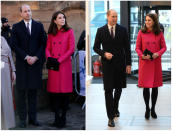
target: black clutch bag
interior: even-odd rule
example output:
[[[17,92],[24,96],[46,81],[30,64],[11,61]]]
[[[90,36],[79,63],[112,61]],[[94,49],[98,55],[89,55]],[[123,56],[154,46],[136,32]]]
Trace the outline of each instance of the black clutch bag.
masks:
[[[59,70],[59,63],[57,59],[56,58],[48,57],[46,65],[46,68],[49,69],[57,71]]]
[[[147,49],[145,49],[143,53],[145,56],[150,55],[151,58],[149,59],[153,60],[153,56],[152,58],[153,53]]]

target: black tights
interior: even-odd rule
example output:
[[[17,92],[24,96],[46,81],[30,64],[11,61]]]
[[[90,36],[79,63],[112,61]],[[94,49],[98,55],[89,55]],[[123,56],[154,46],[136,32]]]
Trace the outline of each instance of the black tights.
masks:
[[[64,116],[65,115],[68,108],[69,102],[69,93],[50,93],[50,101],[52,108],[54,112],[59,112],[61,109],[63,114],[64,112]]]
[[[155,107],[157,99],[158,93],[158,87],[154,88],[152,88],[152,92],[151,96],[152,104],[151,110],[153,110],[154,112],[155,108]],[[149,106],[150,94],[149,88],[144,88],[143,91],[143,95],[146,106],[146,110],[150,110]]]

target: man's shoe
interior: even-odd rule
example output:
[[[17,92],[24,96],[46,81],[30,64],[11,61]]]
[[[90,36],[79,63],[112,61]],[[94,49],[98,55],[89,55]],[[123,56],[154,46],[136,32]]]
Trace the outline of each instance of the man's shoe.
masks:
[[[115,124],[113,118],[111,121],[109,118],[108,125],[110,127],[115,127]]]
[[[19,127],[22,128],[26,128],[26,122],[21,121],[19,124]]]
[[[41,126],[41,124],[37,121],[35,121],[29,120],[29,124],[36,126]]]
[[[120,117],[120,112],[118,111],[116,111],[114,115],[114,117]]]

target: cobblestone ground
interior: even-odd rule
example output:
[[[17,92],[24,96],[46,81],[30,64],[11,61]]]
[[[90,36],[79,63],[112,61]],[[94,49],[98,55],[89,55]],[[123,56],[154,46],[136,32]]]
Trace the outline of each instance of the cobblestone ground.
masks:
[[[54,121],[54,113],[47,109],[41,110],[38,111],[38,121],[40,122],[42,126],[37,127],[35,126],[29,125],[28,124],[26,128],[21,128],[17,126],[14,128],[11,129],[14,130],[84,130],[85,126],[85,109],[82,110],[82,105],[77,103],[71,103],[67,115],[67,123],[65,127],[63,128],[61,128],[53,127],[52,124]],[[19,123],[18,116],[16,116],[16,124],[18,125]]]

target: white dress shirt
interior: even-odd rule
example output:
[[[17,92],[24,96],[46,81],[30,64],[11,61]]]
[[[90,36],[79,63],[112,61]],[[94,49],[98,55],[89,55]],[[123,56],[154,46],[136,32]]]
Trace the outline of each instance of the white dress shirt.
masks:
[[[108,24],[108,28],[111,35],[111,30],[112,26]],[[115,31],[116,25],[113,26],[113,32],[115,38]]]
[[[29,23],[29,24],[30,36],[31,34],[31,28],[32,20],[31,20],[28,22],[24,20],[24,22],[27,29],[27,23]]]

